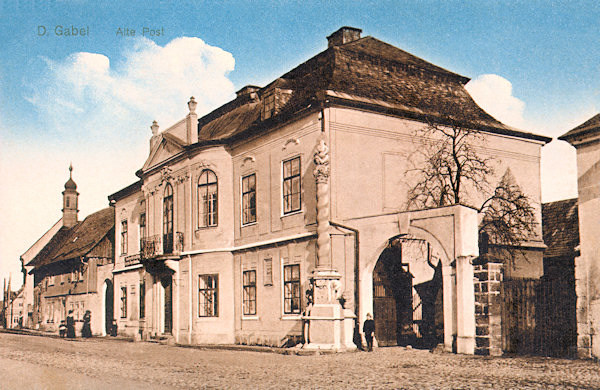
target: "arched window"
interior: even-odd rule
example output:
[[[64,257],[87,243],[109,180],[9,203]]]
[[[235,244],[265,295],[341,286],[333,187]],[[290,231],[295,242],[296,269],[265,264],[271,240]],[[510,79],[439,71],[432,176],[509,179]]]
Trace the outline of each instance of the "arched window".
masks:
[[[163,252],[167,254],[172,253],[173,249],[173,189],[171,185],[167,184],[165,189],[163,201]]]
[[[217,226],[218,222],[218,187],[217,178],[214,172],[210,170],[204,170],[201,174],[198,183],[198,227],[206,227]]]

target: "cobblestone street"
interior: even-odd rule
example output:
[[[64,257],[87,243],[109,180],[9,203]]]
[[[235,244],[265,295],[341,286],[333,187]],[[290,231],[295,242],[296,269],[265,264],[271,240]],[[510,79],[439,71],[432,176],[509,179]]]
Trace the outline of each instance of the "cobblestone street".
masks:
[[[534,357],[520,358],[490,358],[444,354],[433,354],[427,351],[409,350],[399,347],[383,348],[371,353],[362,352],[332,355],[300,356],[245,351],[207,350],[169,346],[152,343],[137,343],[100,339],[70,341],[61,339],[1,333],[0,338],[0,386],[4,389],[35,388],[39,389],[148,388],[370,388],[384,389],[397,388],[415,389],[518,388],[522,389],[559,388],[600,388],[600,364],[589,361],[556,359]]]

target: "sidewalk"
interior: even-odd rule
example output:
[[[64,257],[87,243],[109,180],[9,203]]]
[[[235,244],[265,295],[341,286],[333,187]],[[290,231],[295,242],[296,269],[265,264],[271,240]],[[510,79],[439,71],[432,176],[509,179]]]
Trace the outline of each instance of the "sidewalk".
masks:
[[[248,345],[228,344],[206,344],[194,345],[174,343],[172,340],[166,340],[151,339],[144,341],[136,341],[133,337],[125,336],[93,336],[92,339],[102,341],[112,341],[148,343],[160,344],[186,348],[205,350],[249,351],[254,352],[272,353],[284,355],[291,355],[308,356],[324,354],[332,354],[336,352],[324,350],[319,351],[309,350],[304,350],[298,347],[286,348]],[[61,337],[55,332],[27,329],[28,328],[14,329],[8,329],[0,328],[0,333],[4,333],[44,337],[60,339]],[[77,337],[76,340],[81,339],[81,337]]]

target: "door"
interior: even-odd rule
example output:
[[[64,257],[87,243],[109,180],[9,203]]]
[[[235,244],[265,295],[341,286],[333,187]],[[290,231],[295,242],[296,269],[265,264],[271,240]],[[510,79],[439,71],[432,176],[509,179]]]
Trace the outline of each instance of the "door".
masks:
[[[163,286],[164,290],[164,333],[172,333],[172,279],[170,276],[163,278],[161,282]]]
[[[397,244],[390,246],[383,251],[373,271],[373,301],[375,329],[375,336],[380,346],[405,345],[414,344],[414,333],[412,328],[413,318],[412,276],[408,270],[408,265],[402,262],[401,247]]]
[[[105,311],[104,315],[105,321],[105,333],[110,336],[111,333],[113,320],[114,294],[113,284],[110,280],[106,280],[105,303]]]

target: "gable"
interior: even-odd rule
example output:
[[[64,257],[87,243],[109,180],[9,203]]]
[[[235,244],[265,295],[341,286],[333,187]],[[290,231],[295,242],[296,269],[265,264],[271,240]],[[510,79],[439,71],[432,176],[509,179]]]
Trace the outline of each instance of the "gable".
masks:
[[[178,141],[175,137],[169,137],[164,135],[160,135],[161,139],[153,148],[142,169],[144,171],[167,160],[176,155],[184,150],[184,145]]]

